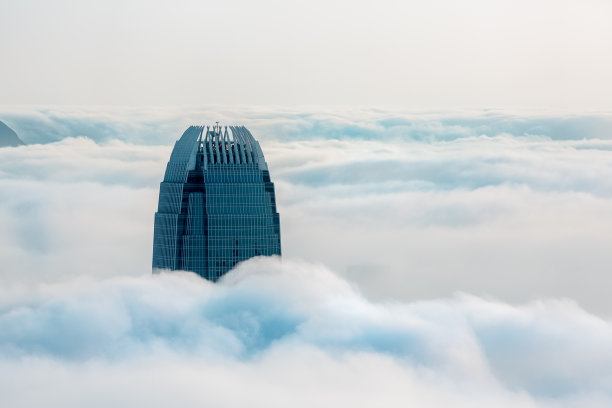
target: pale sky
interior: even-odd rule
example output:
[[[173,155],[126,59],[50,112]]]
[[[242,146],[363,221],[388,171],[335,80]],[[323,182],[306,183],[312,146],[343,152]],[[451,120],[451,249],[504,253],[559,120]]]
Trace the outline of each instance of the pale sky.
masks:
[[[517,108],[549,108],[574,110],[609,109],[612,83],[612,2],[595,0],[571,1],[390,1],[311,0],[306,2],[229,0],[222,2],[192,1],[80,1],[0,0],[0,105],[62,104],[79,105],[120,105],[231,104],[400,106],[434,108],[473,107]]]

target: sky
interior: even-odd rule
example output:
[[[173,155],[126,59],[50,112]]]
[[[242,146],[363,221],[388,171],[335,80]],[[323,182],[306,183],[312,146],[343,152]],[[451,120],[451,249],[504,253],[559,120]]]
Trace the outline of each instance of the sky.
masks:
[[[231,0],[220,2],[188,0],[175,1],[139,0],[78,1],[4,0],[0,4],[0,104],[123,105],[191,105],[214,104],[394,106],[421,108],[551,108],[574,111],[608,109],[612,84],[612,29],[608,18],[612,13],[612,4],[605,0],[563,1],[489,0],[377,1],[315,0],[306,2]]]
[[[341,1],[70,1],[0,0],[0,117],[27,145],[0,149],[0,407],[156,407],[385,406],[549,408],[612,407],[612,277],[612,112],[608,96],[612,93],[612,4],[607,1]],[[283,258],[255,258],[243,263],[214,284],[184,272],[151,275],[153,220],[161,181],[173,144],[188,126],[216,123],[246,125],[261,144],[274,182],[281,223]]]

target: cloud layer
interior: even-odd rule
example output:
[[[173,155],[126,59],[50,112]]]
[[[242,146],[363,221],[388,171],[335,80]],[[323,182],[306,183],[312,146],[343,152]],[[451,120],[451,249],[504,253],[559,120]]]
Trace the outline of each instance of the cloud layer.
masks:
[[[213,124],[216,120],[223,124],[245,124],[261,139],[292,140],[337,139],[388,140],[398,139],[429,142],[453,140],[484,135],[493,136],[504,134],[515,136],[539,136],[556,140],[611,139],[612,117],[609,111],[568,112],[549,110],[504,111],[488,110],[409,110],[397,108],[287,107],[220,106],[210,106],[152,107],[102,107],[98,108],[66,107],[0,107],[0,114],[3,120],[17,132],[23,140],[29,143],[47,143],[70,137],[87,137],[97,142],[104,142],[116,139],[138,144],[171,144],[189,124]]]
[[[612,401],[612,324],[585,312],[572,301],[543,300],[516,306],[466,295],[445,299],[407,303],[368,301],[348,283],[321,266],[262,258],[246,262],[216,285],[187,274],[72,281],[24,291],[2,289],[0,311],[1,398],[6,406],[32,406],[34,401],[45,401],[46,406],[76,406],[86,401],[94,406],[120,406],[148,404],[162,406],[171,400],[182,406],[265,406],[291,403],[295,406],[346,404],[369,406],[377,400],[387,406],[405,406],[406,402],[430,406],[488,406],[521,407],[544,406],[604,406]],[[16,392],[27,385],[35,394]]]
[[[279,406],[343,405],[506,407],[608,407],[612,401],[610,279],[612,226],[612,125],[608,115],[578,117],[479,113],[411,113],[375,109],[297,112],[289,109],[208,108],[203,109],[107,111],[36,110],[16,109],[1,116],[31,145],[0,151],[0,406],[137,406]],[[247,124],[262,145],[276,185],[282,232],[284,261],[259,259],[246,263],[216,286],[187,274],[151,276],[152,227],[159,185],[173,143],[187,124],[211,116]]]
[[[247,124],[262,144],[277,187],[285,257],[323,263],[358,285],[370,298],[407,300],[449,296],[457,290],[517,302],[546,297],[569,297],[592,311],[611,317],[612,305],[606,292],[612,260],[609,249],[612,223],[610,141],[612,122],[608,115],[566,116],[552,113],[454,112],[409,112],[374,109],[304,109],[204,107],[178,110],[148,108],[89,110],[14,108],[2,116],[29,141],[46,143],[0,150],[0,237],[3,266],[0,277],[4,282],[53,281],[77,275],[141,275],[150,269],[152,224],[158,189],[173,141],[180,136],[186,123],[198,123],[207,117]],[[342,237],[332,242],[321,237],[338,236]]]

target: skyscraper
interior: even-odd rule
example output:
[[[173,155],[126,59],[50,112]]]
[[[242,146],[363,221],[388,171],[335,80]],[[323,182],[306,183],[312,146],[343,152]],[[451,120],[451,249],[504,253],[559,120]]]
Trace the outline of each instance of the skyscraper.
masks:
[[[192,271],[214,282],[241,261],[260,255],[281,255],[279,214],[276,209],[275,192],[261,147],[248,130],[242,126],[221,127],[217,125],[211,127],[190,126],[175,144],[160,189],[158,208],[155,217],[153,252],[153,269],[160,269]]]

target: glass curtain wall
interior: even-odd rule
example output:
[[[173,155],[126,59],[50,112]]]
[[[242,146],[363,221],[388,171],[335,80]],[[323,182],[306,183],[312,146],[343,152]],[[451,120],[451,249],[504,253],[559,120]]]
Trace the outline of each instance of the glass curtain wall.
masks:
[[[260,145],[245,127],[221,127],[217,125],[211,127],[191,126],[176,143],[170,158],[160,189],[158,210],[155,216],[153,252],[153,264],[154,272],[165,269],[192,271],[214,282],[238,263],[251,257],[263,255],[281,255],[280,224],[276,203],[274,187]]]

